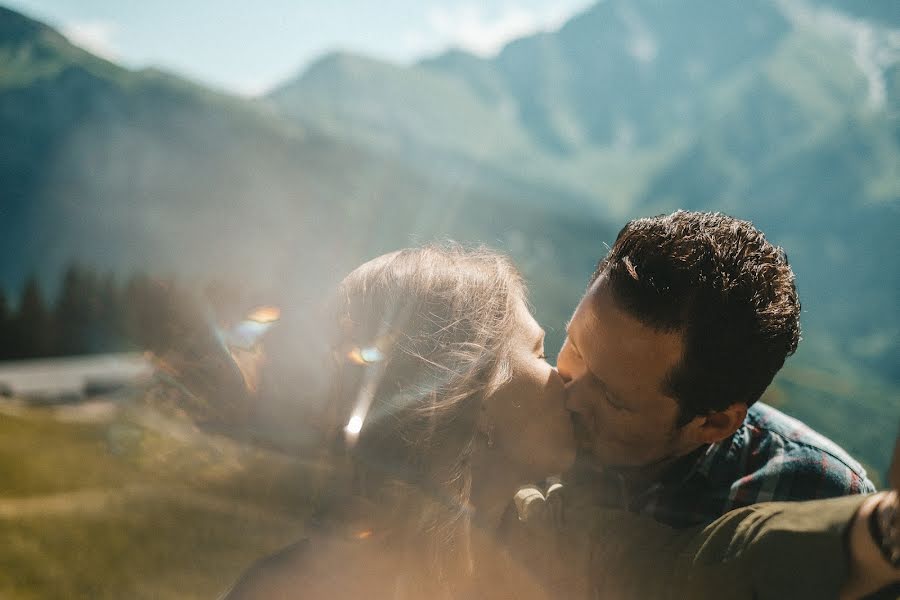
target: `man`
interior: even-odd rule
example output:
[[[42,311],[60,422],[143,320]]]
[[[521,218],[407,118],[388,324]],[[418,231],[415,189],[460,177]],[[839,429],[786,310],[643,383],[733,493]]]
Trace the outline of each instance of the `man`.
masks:
[[[624,227],[606,258],[601,261],[570,322],[557,366],[567,384],[569,407],[573,413],[582,454],[567,482],[590,493],[592,503],[625,508],[679,528],[709,522],[731,509],[763,501],[813,499],[875,491],[860,465],[834,443],[758,400],[799,341],[799,304],[793,276],[785,255],[749,223],[718,214],[679,211],[669,215],[632,221]]]

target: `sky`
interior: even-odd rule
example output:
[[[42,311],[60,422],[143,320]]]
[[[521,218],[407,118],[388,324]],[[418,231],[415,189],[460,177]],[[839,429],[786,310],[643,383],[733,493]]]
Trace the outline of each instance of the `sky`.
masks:
[[[0,0],[4,5],[53,26],[77,44],[97,54],[131,68],[155,66],[240,95],[258,95],[300,73],[304,67],[328,51],[341,49],[360,52],[374,57],[406,64],[456,46],[486,57],[495,54],[507,41],[541,30],[555,30],[570,17],[593,3],[589,0],[389,0],[204,0],[158,0],[129,2],[120,0]]]

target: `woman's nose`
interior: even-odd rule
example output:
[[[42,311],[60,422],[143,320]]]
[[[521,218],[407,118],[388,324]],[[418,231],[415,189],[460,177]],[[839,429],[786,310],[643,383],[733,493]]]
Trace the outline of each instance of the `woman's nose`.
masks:
[[[568,339],[566,339],[561,348],[557,360],[557,369],[563,381],[567,384],[575,378],[577,369],[577,358],[572,351]]]

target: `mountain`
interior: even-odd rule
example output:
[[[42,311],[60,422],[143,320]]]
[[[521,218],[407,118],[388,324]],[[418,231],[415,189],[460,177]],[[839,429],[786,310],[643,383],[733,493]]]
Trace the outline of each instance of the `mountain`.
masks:
[[[384,151],[419,165],[476,164],[481,172],[572,192],[562,211],[584,206],[606,219],[666,212],[679,207],[722,211],[752,219],[776,241],[789,248],[808,310],[807,333],[827,334],[846,353],[900,383],[900,373],[888,357],[900,354],[900,321],[890,307],[899,303],[897,270],[855,269],[847,285],[836,285],[832,269],[846,269],[859,258],[897,255],[895,237],[900,199],[900,129],[896,109],[900,95],[900,31],[893,29],[896,3],[873,3],[748,0],[661,2],[657,0],[610,0],[596,4],[555,30],[512,41],[493,58],[479,58],[456,49],[408,68],[345,54],[328,55],[268,96],[267,103],[301,126],[324,126],[332,136]],[[890,352],[874,352],[868,341],[879,331],[891,331]],[[879,323],[869,319],[874,312],[885,316]]]
[[[548,322],[563,322],[580,294],[582,273],[591,271],[602,241],[611,239],[615,230],[605,220],[554,211],[551,192],[500,179],[486,179],[476,169],[457,164],[425,171],[380,152],[330,137],[326,128],[299,127],[255,103],[222,95],[156,70],[129,71],[78,50],[52,29],[5,9],[0,14],[0,140],[0,253],[0,283],[15,291],[28,273],[36,273],[49,284],[72,259],[124,275],[134,270],[173,274],[197,285],[218,277],[292,301],[313,299],[350,268],[377,253],[433,238],[485,241],[511,250],[529,276],[551,273],[535,295]],[[570,277],[580,280],[577,286],[563,285]]]
[[[564,324],[600,254],[627,218],[683,207],[726,211],[753,220],[790,254],[803,301],[804,342],[767,397],[835,438],[882,473],[900,402],[897,248],[900,148],[897,114],[900,74],[893,12],[866,9],[850,15],[847,2],[606,0],[577,15],[559,29],[516,40],[491,59],[454,50],[407,68],[340,51],[326,56],[258,102],[232,98],[156,70],[126,70],[74,47],[55,31],[9,10],[0,11],[0,284],[14,291],[32,271],[50,282],[71,259],[124,274],[136,269],[173,274],[196,285],[221,277],[264,292],[285,305],[306,305],[355,263],[382,251],[440,237],[484,242],[510,251],[530,282],[538,317],[548,328],[548,350],[560,345]],[[866,436],[845,427],[850,421],[866,423]]]
[[[749,0],[662,2],[655,0],[610,0],[599,3],[572,18],[557,31],[540,33],[510,42],[495,58],[481,58],[456,49],[406,68],[343,53],[328,55],[271,93],[266,100],[274,109],[305,126],[325,125],[333,136],[394,153],[426,167],[432,157],[477,165],[480,170],[593,198],[596,211],[619,219],[643,211],[643,185],[675,157],[689,151],[696,129],[714,121],[727,92],[783,56],[799,89],[810,83],[809,95],[798,108],[818,110],[815,86],[823,83],[802,74],[803,62],[822,49],[825,56],[855,57],[855,61],[840,60],[841,69],[830,78],[837,85],[879,90],[882,69],[896,63],[896,37],[890,30],[892,10],[863,9],[867,21],[833,10],[855,4],[836,2],[811,4],[798,0]],[[838,104],[838,111],[847,111],[863,94]],[[784,47],[798,47],[793,57]]]
[[[344,52],[337,52],[325,56],[309,67],[299,79],[271,92],[270,98],[283,114],[299,122],[311,123],[331,133],[344,134],[348,123],[353,123],[356,137],[368,145],[385,147],[398,152],[417,150],[422,147],[457,153],[476,160],[495,159],[500,151],[506,152],[512,147],[524,152],[532,151],[530,142],[512,118],[499,118],[493,107],[484,104],[466,83],[419,67],[407,68]]]
[[[818,4],[826,6],[854,17],[883,24],[893,28],[900,28],[900,5],[889,0],[861,2],[853,0],[818,0]]]
[[[756,1],[726,0],[718,2],[661,2],[649,0],[616,0],[599,3],[566,23],[557,32],[540,34],[511,42],[483,68],[446,55],[424,63],[429,67],[462,78],[489,99],[497,96],[482,85],[486,69],[504,92],[503,97],[514,102],[521,122],[546,151],[569,155],[586,146],[604,146],[617,142],[641,145],[658,142],[671,133],[673,126],[690,127],[696,120],[706,91],[764,53],[788,30],[788,23],[772,4]]]
[[[595,215],[616,221],[683,208],[723,211],[752,220],[789,253],[803,301],[804,342],[774,391],[789,390],[786,402],[807,420],[838,438],[850,407],[833,389],[859,399],[876,439],[889,445],[900,405],[900,316],[900,283],[896,264],[900,223],[900,120],[900,50],[896,3],[781,0],[708,1],[605,0],[574,17],[559,29],[512,41],[495,57],[481,58],[456,49],[409,67],[385,64],[369,65],[363,57],[328,56],[271,94],[264,102],[303,127],[327,121],[330,134],[420,164],[475,163],[486,173],[570,192]],[[866,442],[862,453],[878,461],[874,443]]]

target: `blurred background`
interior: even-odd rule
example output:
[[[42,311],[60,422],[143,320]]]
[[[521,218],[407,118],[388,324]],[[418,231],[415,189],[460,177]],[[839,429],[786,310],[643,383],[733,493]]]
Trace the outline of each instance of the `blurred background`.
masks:
[[[900,6],[895,0],[602,0],[456,2],[449,0],[126,3],[97,0],[17,0],[0,7],[0,502],[0,596],[7,598],[212,598],[255,558],[299,537],[316,501],[315,423],[307,408],[317,401],[318,306],[334,283],[359,263],[383,252],[436,239],[488,244],[510,253],[525,275],[552,361],[591,271],[626,220],[682,208],[720,211],[751,220],[789,254],[803,303],[803,341],[764,398],[845,446],[883,486],[900,413]],[[253,389],[255,377],[242,362],[275,319],[272,335],[295,369],[289,397],[248,410],[229,388]],[[185,385],[186,362],[197,376]]]

